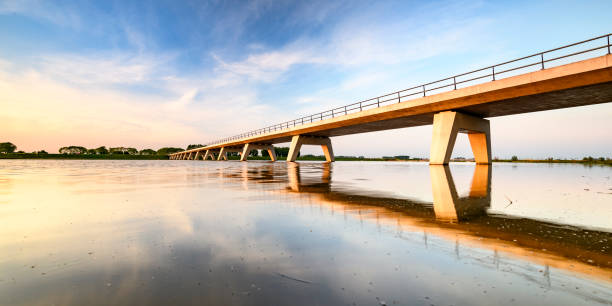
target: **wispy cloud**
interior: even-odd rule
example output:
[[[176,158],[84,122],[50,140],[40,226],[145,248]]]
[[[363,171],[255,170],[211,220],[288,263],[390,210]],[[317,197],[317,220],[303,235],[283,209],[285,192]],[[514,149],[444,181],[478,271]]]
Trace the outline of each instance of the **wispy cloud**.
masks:
[[[97,54],[88,56],[75,54],[62,54],[60,55],[50,55],[44,56],[40,59],[39,64],[42,71],[58,79],[77,84],[96,84],[100,85],[117,83],[124,84],[130,84],[148,81],[154,77],[153,73],[160,69],[168,59],[164,58],[149,56],[141,56],[133,54]]]
[[[33,0],[5,0],[0,2],[0,14],[19,14],[46,21],[64,27],[79,28],[83,25],[83,21],[80,15],[73,10],[66,8],[59,7],[54,1]]]
[[[319,57],[314,56],[312,52],[299,50],[293,48],[289,48],[282,50],[278,50],[253,54],[249,55],[245,60],[233,62],[224,62],[219,56],[212,54],[219,64],[216,70],[225,71],[246,77],[250,80],[257,81],[269,82],[273,81],[283,73],[289,70],[293,65],[310,63],[311,64],[322,61]]]

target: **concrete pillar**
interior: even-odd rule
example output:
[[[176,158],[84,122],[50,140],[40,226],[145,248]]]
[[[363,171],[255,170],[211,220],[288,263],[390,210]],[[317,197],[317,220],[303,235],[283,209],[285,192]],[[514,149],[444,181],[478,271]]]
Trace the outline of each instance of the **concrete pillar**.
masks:
[[[244,148],[242,152],[241,153],[240,161],[246,161],[249,154],[252,149],[253,151],[253,145],[249,143],[248,143],[244,145]]]
[[[317,137],[309,136],[297,135],[293,136],[289,152],[287,159],[288,162],[294,162],[297,158],[300,149],[303,144],[314,145],[321,145],[326,158],[327,162],[334,162],[334,156],[330,137]]]
[[[449,163],[458,132],[467,133],[475,159],[477,164],[491,164],[491,158],[490,125],[488,120],[452,111],[445,111],[434,115],[432,141],[430,155],[430,164],[435,165],[445,165]]]
[[[205,154],[204,155],[203,160],[207,160],[209,157],[213,160],[215,160],[215,158],[214,153],[210,150],[206,150]]]
[[[201,154],[201,151],[198,151],[195,153],[194,160],[198,160]]]
[[[222,147],[217,158],[217,160],[219,160],[220,162],[221,159],[228,160],[227,155],[226,148],[224,147]]]
[[[459,197],[457,193],[454,181],[451,174],[449,166],[445,165],[431,165],[430,170],[433,199],[433,207],[437,219],[449,222],[456,222],[468,219],[474,216],[479,216],[485,214],[487,209],[490,205],[490,195],[491,165],[481,164],[475,166],[470,192],[468,197]]]
[[[268,153],[271,159],[271,161],[275,162],[277,160],[277,156],[276,156],[274,147],[272,146],[270,146],[267,150]]]
[[[240,152],[241,156],[240,161],[244,161],[248,160],[248,156],[251,150],[267,150],[268,153],[271,158],[272,161],[276,161],[276,157],[275,150],[273,146],[273,145],[264,144],[260,144],[246,143],[241,153]]]

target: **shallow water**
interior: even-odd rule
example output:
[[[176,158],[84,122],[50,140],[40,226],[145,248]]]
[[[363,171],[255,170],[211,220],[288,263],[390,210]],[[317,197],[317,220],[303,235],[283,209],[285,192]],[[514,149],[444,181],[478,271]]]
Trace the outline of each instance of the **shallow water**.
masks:
[[[269,162],[0,160],[0,305],[138,305],[143,304],[284,305],[611,305],[612,297],[612,168],[564,164],[496,164],[487,167],[461,163],[447,167],[405,162],[337,162],[333,164]]]

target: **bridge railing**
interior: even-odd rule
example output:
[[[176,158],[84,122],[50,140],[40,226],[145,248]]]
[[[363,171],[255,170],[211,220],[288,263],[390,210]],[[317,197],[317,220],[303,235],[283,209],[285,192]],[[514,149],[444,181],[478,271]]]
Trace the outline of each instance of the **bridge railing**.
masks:
[[[612,33],[582,41],[493,65],[409,88],[353,103],[295,119],[210,142],[206,146],[216,145],[254,136],[287,129],[302,125],[372,109],[396,103],[404,102],[429,95],[449,91],[476,84],[493,81],[534,70],[541,70],[555,66],[602,55],[602,51],[610,55],[612,47],[610,43]]]

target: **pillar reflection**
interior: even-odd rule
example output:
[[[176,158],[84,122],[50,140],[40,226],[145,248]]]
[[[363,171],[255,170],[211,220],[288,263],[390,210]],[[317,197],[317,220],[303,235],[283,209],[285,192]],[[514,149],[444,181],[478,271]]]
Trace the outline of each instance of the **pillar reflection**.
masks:
[[[486,209],[490,206],[491,198],[490,194],[491,166],[486,164],[483,164],[475,166],[472,182],[468,197],[459,197],[457,193],[455,185],[449,166],[445,165],[430,165],[430,173],[432,186],[433,204],[436,219],[449,222],[457,222],[464,221],[476,216],[486,215]]]
[[[319,188],[323,187],[322,191],[329,191],[330,187],[329,185],[331,181],[331,173],[332,165],[329,163],[324,163],[320,164],[321,168],[320,170],[321,172],[320,180],[315,178],[311,178],[309,177],[307,182],[303,183],[302,178],[300,171],[300,167],[299,163],[293,162],[287,162],[287,175],[289,184],[289,188],[293,191],[297,192],[306,191],[311,191],[315,188],[319,187]]]

